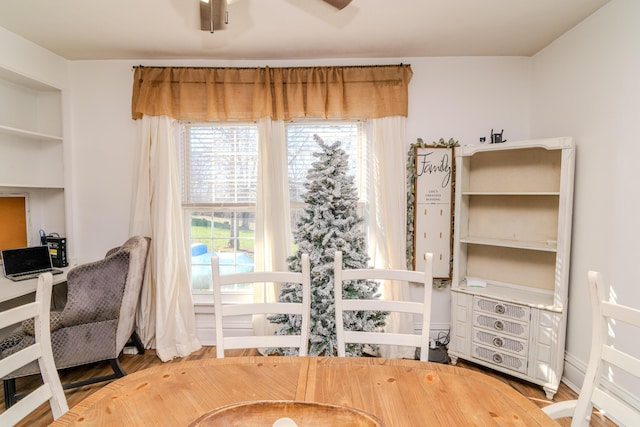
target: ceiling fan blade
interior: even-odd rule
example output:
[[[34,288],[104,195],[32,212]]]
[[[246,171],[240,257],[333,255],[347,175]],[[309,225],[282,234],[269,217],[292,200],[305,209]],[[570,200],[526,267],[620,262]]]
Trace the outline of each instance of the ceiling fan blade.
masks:
[[[228,23],[227,0],[200,0],[200,18],[201,30],[212,32],[225,29]]]
[[[322,0],[334,7],[341,10],[351,3],[352,0]]]

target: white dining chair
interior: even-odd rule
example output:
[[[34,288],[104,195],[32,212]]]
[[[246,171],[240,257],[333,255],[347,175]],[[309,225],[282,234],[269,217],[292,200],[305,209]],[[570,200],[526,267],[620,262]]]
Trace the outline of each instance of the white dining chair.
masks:
[[[338,356],[342,357],[346,355],[346,343],[408,346],[420,348],[420,361],[428,361],[431,302],[433,275],[432,269],[433,261],[431,252],[426,254],[424,271],[416,271],[397,269],[343,269],[342,252],[337,250],[334,261],[335,320],[337,337],[337,348]],[[379,311],[405,313],[416,315],[422,315],[422,329],[421,334],[394,333],[381,331],[359,331],[345,330],[343,317],[344,311]],[[384,286],[397,286],[399,282],[413,282],[422,284],[424,289],[423,301],[418,302],[408,301],[373,299],[344,299],[342,293],[344,282],[357,280],[385,280]]]
[[[34,390],[28,393],[13,405],[0,414],[0,426],[13,426],[30,414],[42,404],[48,401],[52,412],[53,418],[57,419],[69,409],[53,358],[50,335],[50,307],[53,278],[51,273],[46,273],[39,276],[36,290],[35,301],[0,312],[0,329],[31,319],[34,321],[34,343],[0,360],[0,378],[5,376],[37,360],[43,384]]]
[[[613,342],[611,332],[613,326],[623,323],[634,327],[635,336],[640,336],[640,310],[625,306],[612,301],[605,297],[605,286],[600,272],[588,271],[588,277],[592,315],[592,329],[591,346],[589,360],[583,384],[579,394],[578,399],[551,404],[542,409],[553,419],[572,417],[571,427],[585,426],[589,425],[594,407],[621,426],[640,426],[640,409],[627,402],[623,401],[620,397],[608,390],[603,378],[611,372],[615,375],[632,375],[640,379],[640,359],[617,348]]]
[[[274,348],[299,348],[299,356],[306,356],[308,349],[311,293],[310,292],[310,263],[308,254],[301,254],[301,272],[246,272],[220,275],[219,258],[213,255],[212,260],[213,292],[216,327],[216,352],[218,358],[223,358],[225,349]],[[223,304],[221,288],[228,285],[249,283],[296,283],[302,285],[302,302],[271,302],[261,303]],[[301,330],[299,334],[293,335],[265,335],[229,336],[224,332],[225,319],[234,316],[254,315],[255,314],[278,314],[297,315],[301,316]]]

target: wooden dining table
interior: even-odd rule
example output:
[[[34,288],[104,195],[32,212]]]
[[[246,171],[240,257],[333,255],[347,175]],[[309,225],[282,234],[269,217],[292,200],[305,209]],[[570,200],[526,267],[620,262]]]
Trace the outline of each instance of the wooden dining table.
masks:
[[[58,426],[186,426],[217,408],[242,402],[277,401],[317,402],[354,408],[375,416],[388,427],[435,426],[558,426],[537,405],[508,385],[480,372],[454,366],[412,360],[375,358],[303,357],[254,356],[205,359],[165,364],[138,371],[110,383],[75,406],[51,425]]]

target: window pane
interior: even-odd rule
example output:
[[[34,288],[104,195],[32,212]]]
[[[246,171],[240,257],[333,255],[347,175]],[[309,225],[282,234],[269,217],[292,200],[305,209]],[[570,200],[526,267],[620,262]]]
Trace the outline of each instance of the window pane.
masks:
[[[337,141],[342,142],[342,148],[347,152],[349,159],[349,174],[355,177],[360,199],[363,200],[365,195],[364,189],[364,172],[360,166],[366,160],[366,152],[361,122],[332,122],[298,122],[286,124],[288,151],[289,187],[291,202],[298,202],[303,200],[305,190],[304,185],[307,173],[311,167],[312,163],[318,160],[312,154],[320,150],[313,137],[317,134],[327,144],[332,144]],[[363,162],[359,162],[361,158]]]
[[[199,290],[212,290],[211,255],[219,256],[221,274],[253,271],[254,264],[255,217],[253,212],[213,212],[193,211],[191,215],[191,243],[192,288]],[[251,290],[251,284],[225,288],[225,291],[232,291]]]
[[[288,149],[289,189],[291,201],[291,228],[295,229],[304,212],[304,198],[306,177],[309,170],[317,159],[312,153],[321,151],[313,138],[317,134],[327,144],[332,144],[336,141],[341,141],[343,149],[348,153],[348,174],[354,176],[359,198],[358,213],[365,221],[361,224],[362,230],[366,230],[367,172],[369,162],[363,123],[346,121],[325,121],[323,122],[293,122],[286,125]],[[294,254],[298,246],[294,244]]]
[[[256,127],[246,125],[242,126],[236,125],[231,126],[187,125],[187,143],[184,154],[184,172],[183,203],[227,203],[254,202],[256,195],[257,165],[257,134]]]

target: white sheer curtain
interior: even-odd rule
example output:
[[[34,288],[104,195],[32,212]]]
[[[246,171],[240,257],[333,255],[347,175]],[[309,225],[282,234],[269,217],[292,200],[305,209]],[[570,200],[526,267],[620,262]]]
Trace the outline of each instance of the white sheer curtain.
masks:
[[[291,240],[290,209],[288,183],[287,141],[284,122],[280,120],[273,121],[269,118],[265,118],[258,121],[258,166],[256,212],[255,257],[255,270],[260,271],[287,271],[287,258],[291,253]],[[279,289],[273,284],[255,284],[254,289],[254,302],[272,302],[277,300]],[[265,317],[255,315],[253,321],[253,326],[256,334],[274,333],[277,329],[277,325],[271,324]]]
[[[178,167],[172,119],[166,116],[145,116],[138,122],[140,143],[138,151],[138,175],[134,183],[133,201],[130,231],[132,235],[139,234],[151,237],[150,256],[142,291],[140,308],[137,314],[138,331],[146,348],[155,347],[158,357],[163,361],[187,355],[201,347],[196,335],[194,307],[191,296],[188,265],[185,250]]]
[[[372,159],[370,190],[369,229],[369,255],[376,268],[406,269],[406,144],[405,131],[406,117],[395,116],[368,120],[368,132],[371,143]],[[406,314],[394,313],[387,318],[386,331],[390,332],[413,333],[413,316]],[[382,299],[410,300],[410,291],[408,282],[402,282],[400,286],[392,286],[383,287]],[[414,358],[415,349],[411,347],[381,346],[380,351],[382,356],[389,358]]]

